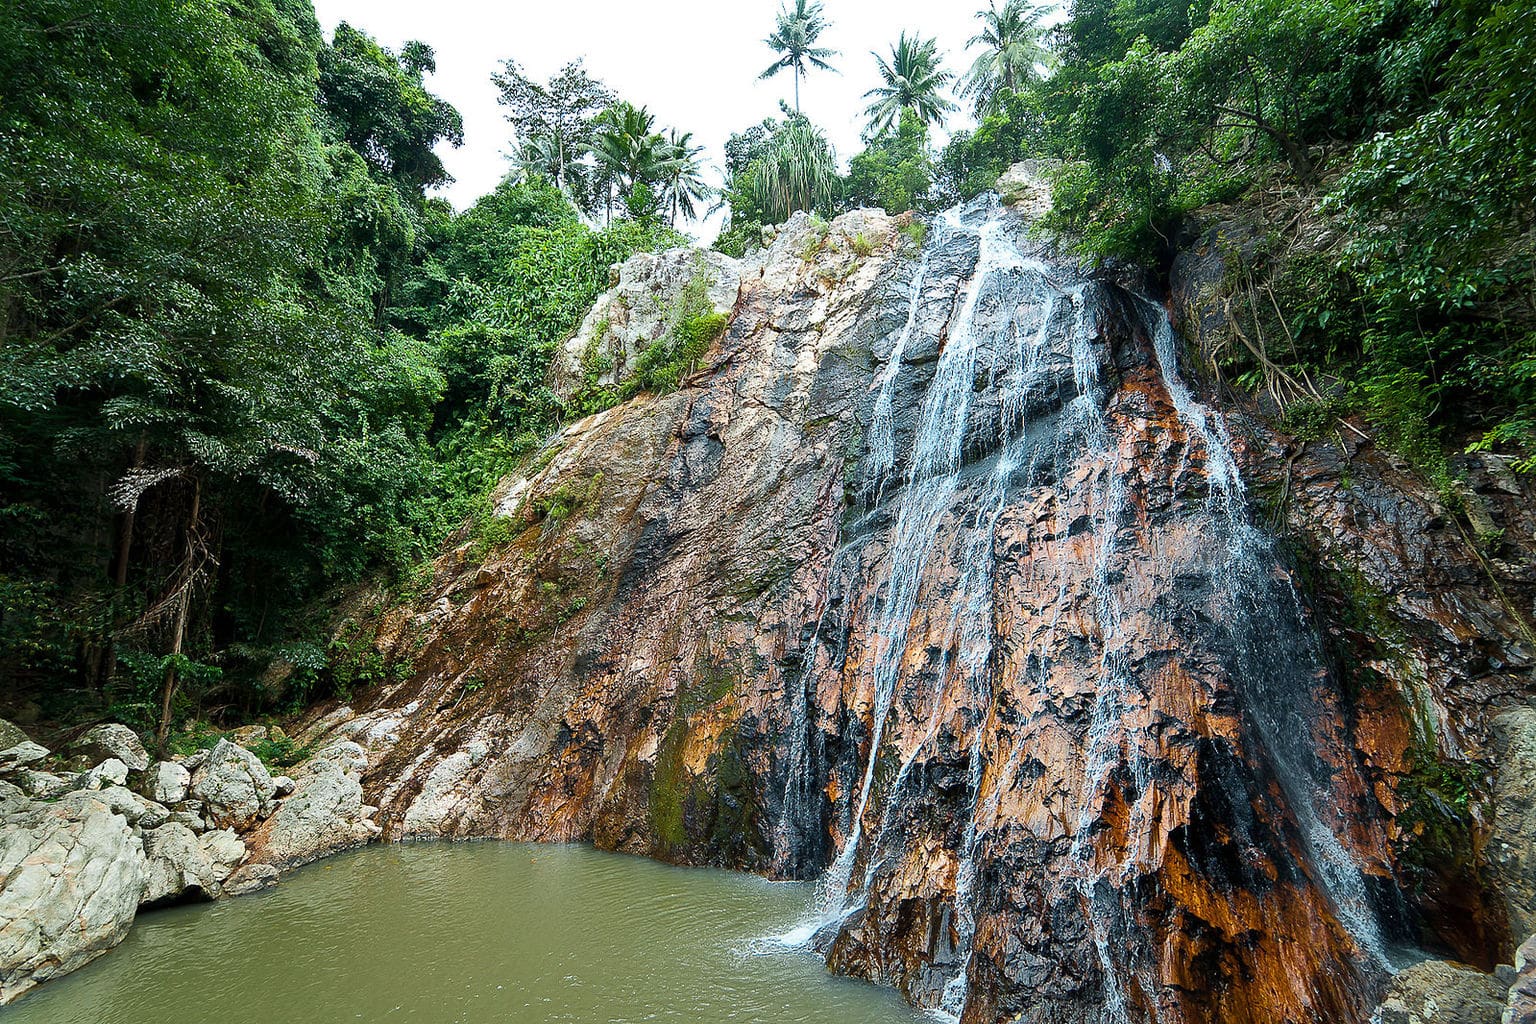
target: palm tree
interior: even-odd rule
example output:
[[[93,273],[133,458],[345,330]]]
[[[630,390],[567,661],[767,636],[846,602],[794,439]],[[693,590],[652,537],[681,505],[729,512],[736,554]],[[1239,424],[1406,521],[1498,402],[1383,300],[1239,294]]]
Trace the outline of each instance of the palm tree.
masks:
[[[959,94],[973,98],[978,119],[994,106],[1002,89],[1016,93],[1026,85],[1040,80],[1039,66],[1050,66],[1054,58],[1043,40],[1048,30],[1041,21],[1057,9],[1050,5],[1034,6],[1026,0],[1006,0],[1002,9],[992,0],[989,9],[976,12],[976,17],[983,22],[983,29],[968,41],[967,48],[979,45],[985,48],[962,79]]]
[[[793,70],[795,85],[795,112],[800,112],[799,84],[801,76],[806,73],[806,65],[825,70],[834,70],[828,59],[837,55],[837,51],[814,45],[818,37],[830,24],[823,19],[821,3],[817,0],[796,0],[795,10],[782,7],[778,15],[775,31],[763,42],[782,56],[760,74],[760,80],[772,77],[787,67]]]
[[[565,163],[559,142],[552,135],[530,137],[517,151],[513,157],[514,166],[524,179],[537,175],[542,175],[558,183],[562,177]]]
[[[703,180],[704,167],[700,159],[705,147],[692,145],[692,133],[681,133],[671,128],[667,141],[671,154],[668,173],[664,182],[663,196],[670,209],[669,224],[675,228],[679,214],[691,219],[696,216],[697,204],[711,197],[716,191]]]
[[[888,130],[898,123],[901,110],[911,110],[925,126],[940,119],[943,113],[957,109],[955,104],[939,93],[952,79],[954,75],[942,69],[934,37],[925,40],[902,33],[893,48],[890,61],[873,51],[884,84],[867,92],[864,98],[876,98],[865,111],[870,120],[869,134],[873,136]]]
[[[595,130],[589,148],[610,182],[606,206],[610,223],[613,201],[612,185],[616,183],[621,197],[627,202],[639,185],[649,188],[671,174],[674,156],[665,138],[654,131],[655,117],[644,107],[636,107],[628,102],[621,102],[604,110],[594,121]]]
[[[766,154],[757,163],[757,172],[753,181],[754,199],[769,223],[784,221],[794,211],[810,211],[829,208],[837,198],[838,179],[835,155],[825,137],[804,117],[792,117],[776,132]]]

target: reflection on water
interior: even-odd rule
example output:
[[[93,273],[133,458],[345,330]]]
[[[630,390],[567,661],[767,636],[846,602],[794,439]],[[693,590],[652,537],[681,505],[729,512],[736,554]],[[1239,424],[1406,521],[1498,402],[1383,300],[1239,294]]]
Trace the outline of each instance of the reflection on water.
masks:
[[[831,976],[817,957],[760,938],[785,932],[805,916],[811,887],[718,871],[678,868],[576,846],[474,843],[378,846],[346,854],[301,870],[264,894],[145,914],[123,945],[83,970],[41,988],[0,1013],[6,1024],[310,1024],[358,1020],[518,1024],[678,1021],[693,1024],[792,1024],[796,1022],[891,1024],[922,1019],[891,991]]]

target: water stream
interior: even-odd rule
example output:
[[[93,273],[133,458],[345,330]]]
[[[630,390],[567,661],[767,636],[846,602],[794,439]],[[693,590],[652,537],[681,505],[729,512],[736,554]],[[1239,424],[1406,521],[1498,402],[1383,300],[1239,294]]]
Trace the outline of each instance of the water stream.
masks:
[[[1087,909],[1102,974],[1104,1019],[1126,1022],[1130,1004],[1157,1005],[1148,951],[1115,939],[1137,926],[1120,884],[1136,867],[1132,850],[1123,863],[1103,865],[1091,839],[1100,798],[1126,779],[1132,793],[1146,793],[1155,781],[1139,745],[1123,735],[1128,712],[1145,700],[1145,683],[1127,661],[1126,602],[1139,599],[1125,586],[1120,546],[1131,518],[1117,442],[1106,422],[1104,316],[1141,316],[1164,389],[1190,439],[1182,458],[1202,461],[1205,496],[1189,495],[1218,623],[1212,637],[1243,699],[1245,712],[1303,836],[1307,869],[1361,949],[1379,965],[1385,961],[1374,909],[1361,867],[1335,832],[1341,821],[1331,802],[1332,774],[1312,746],[1313,685],[1326,660],[1295,590],[1277,571],[1273,543],[1249,519],[1241,477],[1222,420],[1199,403],[1179,374],[1175,338],[1160,305],[1123,295],[1110,310],[1107,287],[1033,257],[1019,221],[997,207],[980,203],[939,215],[913,277],[907,313],[876,380],[864,470],[867,501],[892,505],[885,566],[870,629],[876,648],[870,669],[869,742],[841,850],[823,877],[820,910],[782,938],[799,943],[864,907],[880,867],[882,842],[909,784],[909,771],[937,738],[943,708],[970,710],[968,808],[957,856],[952,930],[959,965],[934,1008],[954,1017],[963,1011],[976,922],[975,883],[989,832],[996,824],[998,781],[988,790],[985,742],[992,703],[997,524],[1014,497],[1034,487],[1085,488],[1069,501],[1092,509],[1096,544],[1088,581],[1099,651],[1071,855],[1060,869]],[[954,558],[955,586],[942,597],[952,609],[927,697],[909,680],[909,633],[943,557]],[[939,351],[904,452],[896,409],[910,351]],[[931,286],[940,247],[965,245],[980,250],[974,269],[956,284],[950,307],[935,313]],[[917,742],[893,743],[899,713],[923,723]],[[1151,830],[1150,811],[1137,800],[1130,829]],[[892,782],[875,783],[894,754]],[[1070,480],[1069,466],[1097,467]]]

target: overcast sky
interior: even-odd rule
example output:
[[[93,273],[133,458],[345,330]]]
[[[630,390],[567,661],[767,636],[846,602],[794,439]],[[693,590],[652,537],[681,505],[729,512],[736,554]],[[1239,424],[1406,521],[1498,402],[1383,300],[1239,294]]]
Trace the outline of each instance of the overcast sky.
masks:
[[[460,210],[494,187],[506,172],[510,133],[489,77],[503,58],[513,58],[542,81],[568,61],[584,56],[588,70],[622,97],[651,108],[660,126],[692,131],[713,169],[709,180],[717,184],[727,136],[778,112],[779,98],[792,102],[794,80],[787,70],[764,82],[757,77],[775,58],[762,41],[773,29],[778,0],[664,0],[508,0],[498,3],[467,0],[316,0],[315,5],[327,37],[340,20],[364,30],[395,52],[406,40],[419,39],[435,47],[438,71],[429,81],[432,90],[457,107],[464,117],[465,141],[462,149],[443,148],[441,155],[456,180],[443,194]],[[985,0],[823,0],[831,27],[818,42],[842,52],[833,62],[841,73],[813,72],[801,84],[802,110],[828,133],[842,163],[861,148],[863,93],[879,83],[871,48],[886,52],[903,29],[937,37],[947,68],[959,74],[970,62],[961,51],[978,26],[974,16]],[[968,123],[952,114],[951,127]]]

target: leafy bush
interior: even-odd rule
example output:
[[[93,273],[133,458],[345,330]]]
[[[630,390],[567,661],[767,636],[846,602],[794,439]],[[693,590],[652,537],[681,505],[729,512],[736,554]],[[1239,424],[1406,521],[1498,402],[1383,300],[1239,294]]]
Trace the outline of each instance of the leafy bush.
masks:
[[[926,125],[910,110],[904,109],[897,129],[882,134],[871,140],[863,151],[852,158],[844,189],[846,203],[851,206],[874,206],[894,215],[927,206],[934,173],[933,162],[928,151]]]
[[[708,296],[711,279],[699,272],[686,284],[679,294],[669,317],[670,325],[665,335],[650,344],[637,359],[634,374],[623,384],[622,393],[626,396],[646,390],[667,393],[676,390],[684,376],[693,371],[710,346],[722,333],[730,317],[716,311]]]

